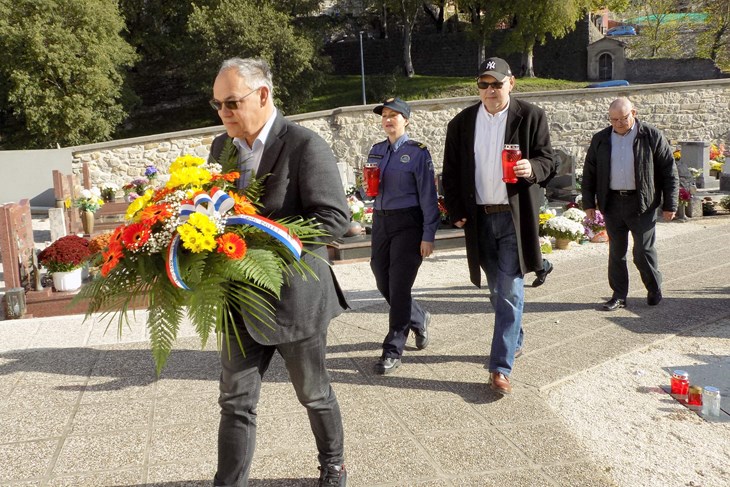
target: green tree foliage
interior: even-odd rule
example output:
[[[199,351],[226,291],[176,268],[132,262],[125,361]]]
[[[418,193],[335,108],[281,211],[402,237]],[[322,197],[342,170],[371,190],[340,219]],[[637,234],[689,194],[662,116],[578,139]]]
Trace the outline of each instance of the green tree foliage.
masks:
[[[708,14],[705,23],[706,30],[699,35],[698,42],[698,50],[700,55],[710,58],[723,69],[730,69],[730,1],[726,0],[706,0],[703,7]]]
[[[549,34],[554,38],[561,38],[572,31],[590,3],[585,0],[565,0],[561,1],[545,0],[514,0],[507,3],[506,8],[507,13],[513,20],[512,26],[501,49],[504,53],[521,52],[523,57],[524,75],[530,77],[534,77],[533,62],[533,51],[536,44],[544,44]]]
[[[494,0],[457,0],[457,8],[468,12],[471,27],[470,31],[471,35],[475,38],[478,44],[478,51],[475,66],[480,65],[484,60],[486,56],[486,50],[490,44],[492,36],[496,30],[500,21],[506,16],[506,12],[507,2]]]
[[[210,94],[213,81],[222,61],[231,57],[259,57],[267,60],[272,67],[277,105],[285,111],[294,111],[302,103],[310,99],[314,87],[320,83],[327,64],[318,56],[316,42],[304,32],[299,32],[292,26],[291,17],[275,8],[274,4],[266,1],[242,0],[222,0],[214,7],[193,5],[193,11],[189,18],[188,27],[196,47],[189,55],[190,65],[188,71],[191,83],[195,84],[201,91]]]
[[[669,58],[681,56],[681,49],[678,39],[679,22],[668,15],[677,12],[678,6],[678,0],[644,0],[640,2],[635,2],[644,18],[639,33],[639,38],[631,44],[632,57],[639,58]]]
[[[0,131],[3,135],[2,146],[8,148],[49,148],[58,144],[67,146],[107,140],[115,128],[124,119],[125,111],[121,102],[123,96],[124,68],[132,65],[135,59],[134,50],[120,36],[124,24],[115,3],[105,0],[0,0]]]

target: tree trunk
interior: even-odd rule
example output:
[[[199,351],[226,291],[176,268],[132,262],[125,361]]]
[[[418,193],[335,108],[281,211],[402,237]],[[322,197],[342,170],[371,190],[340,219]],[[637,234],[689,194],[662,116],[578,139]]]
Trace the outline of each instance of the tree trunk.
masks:
[[[385,3],[386,2],[383,2],[382,9],[382,14],[381,31],[380,35],[381,39],[387,39],[388,37],[388,24],[387,7]]]
[[[533,62],[533,53],[532,49],[528,49],[522,53],[522,65],[520,71],[522,77],[534,78],[535,76]]]
[[[412,78],[415,74],[412,61],[411,52],[411,29],[404,25],[403,32],[403,56],[405,77]]]

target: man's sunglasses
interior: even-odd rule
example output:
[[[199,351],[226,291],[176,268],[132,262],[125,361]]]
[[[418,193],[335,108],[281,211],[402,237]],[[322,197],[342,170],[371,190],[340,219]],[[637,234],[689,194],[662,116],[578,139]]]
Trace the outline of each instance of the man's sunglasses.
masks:
[[[210,105],[214,110],[219,111],[224,107],[229,110],[237,110],[239,107],[239,103],[243,101],[247,97],[260,89],[261,88],[257,88],[240,98],[235,100],[229,100],[219,101],[215,99],[211,99],[209,102]]]
[[[487,89],[491,87],[495,90],[501,90],[504,84],[503,82],[493,82],[479,81],[478,80],[477,85],[479,89]]]

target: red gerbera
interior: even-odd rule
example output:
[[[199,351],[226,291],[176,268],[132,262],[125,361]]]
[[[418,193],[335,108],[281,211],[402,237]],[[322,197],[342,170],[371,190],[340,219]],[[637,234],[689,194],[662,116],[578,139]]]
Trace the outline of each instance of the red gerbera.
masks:
[[[226,233],[216,239],[218,246],[217,252],[222,253],[232,259],[241,259],[245,256],[247,249],[246,242],[238,235],[231,233]]]
[[[170,205],[166,204],[160,204],[158,205],[152,205],[145,208],[139,213],[140,219],[145,222],[149,226],[151,226],[158,222],[162,221],[171,217],[172,215],[172,211]]]
[[[111,270],[115,268],[123,256],[121,248],[115,247],[111,247],[106,251],[102,254],[104,261],[101,271],[103,277],[107,276]]]
[[[122,236],[122,242],[127,249],[136,250],[147,242],[151,233],[149,227],[141,223],[132,223],[124,228]]]

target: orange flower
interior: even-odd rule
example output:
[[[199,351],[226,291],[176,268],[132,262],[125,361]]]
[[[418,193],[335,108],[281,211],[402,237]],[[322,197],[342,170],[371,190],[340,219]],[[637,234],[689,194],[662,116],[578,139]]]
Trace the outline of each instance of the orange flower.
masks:
[[[240,175],[240,173],[235,171],[223,174],[217,174],[213,175],[212,180],[214,181],[222,179],[228,182],[234,182],[239,179]]]
[[[229,191],[228,195],[233,198],[235,202],[234,207],[234,212],[237,214],[256,215],[256,209],[250,201],[244,195],[240,195],[234,192]]]
[[[231,233],[226,233],[216,239],[218,246],[217,252],[222,253],[232,259],[241,259],[245,256],[247,249],[246,242],[238,235]]]
[[[135,250],[145,244],[149,238],[151,233],[149,227],[141,223],[134,223],[127,226],[124,230],[122,236],[122,242],[127,249]]]
[[[106,277],[117,265],[123,256],[123,254],[120,248],[111,248],[102,254],[104,261],[101,271],[103,277]]]
[[[140,219],[149,226],[151,226],[158,222],[162,221],[171,217],[172,215],[172,211],[169,204],[160,204],[158,205],[152,205],[145,208],[139,213]]]
[[[109,240],[108,246],[110,248],[116,245],[121,248],[123,244],[122,237],[125,227],[124,225],[120,225],[114,230]]]
[[[175,191],[175,188],[164,188],[156,190],[152,197],[152,201],[156,202],[159,201],[166,196]]]

